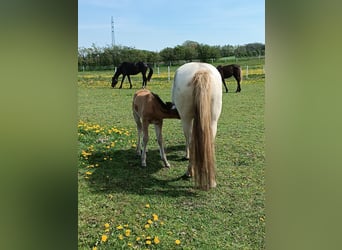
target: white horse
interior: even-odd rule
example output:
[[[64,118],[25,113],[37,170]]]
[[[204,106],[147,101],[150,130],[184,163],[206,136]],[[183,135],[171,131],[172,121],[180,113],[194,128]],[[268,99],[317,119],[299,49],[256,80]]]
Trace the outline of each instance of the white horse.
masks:
[[[175,73],[174,82],[172,88],[172,101],[175,105],[179,113],[181,120],[186,141],[186,158],[190,159],[189,165],[187,173],[189,177],[194,176],[196,185],[200,189],[208,190],[209,188],[216,187],[215,168],[215,148],[214,141],[216,136],[218,119],[221,113],[222,103],[222,80],[219,71],[213,66],[209,64],[192,62],[185,64],[178,68]]]

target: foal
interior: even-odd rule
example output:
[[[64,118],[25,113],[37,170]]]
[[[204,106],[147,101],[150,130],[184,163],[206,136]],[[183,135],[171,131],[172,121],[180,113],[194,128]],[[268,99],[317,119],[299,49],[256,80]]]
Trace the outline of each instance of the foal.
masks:
[[[141,89],[134,94],[132,108],[134,119],[136,123],[138,132],[138,137],[137,146],[136,150],[138,155],[141,155],[141,163],[142,167],[146,167],[146,151],[147,143],[149,138],[148,134],[148,130],[149,124],[155,124],[155,130],[160,152],[161,159],[163,160],[165,167],[169,168],[171,166],[167,160],[163,145],[162,132],[163,119],[167,118],[174,119],[180,119],[177,109],[173,108],[173,104],[169,102],[165,103],[161,100],[159,96],[146,89]],[[140,144],[141,133],[143,133],[143,139],[142,152],[141,149],[141,142]]]

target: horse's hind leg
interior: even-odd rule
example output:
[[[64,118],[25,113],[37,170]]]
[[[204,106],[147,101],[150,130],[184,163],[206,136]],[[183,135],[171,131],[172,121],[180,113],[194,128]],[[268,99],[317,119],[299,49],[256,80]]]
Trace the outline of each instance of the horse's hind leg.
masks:
[[[241,85],[240,87],[241,77],[240,76],[236,76],[235,78],[237,82],[237,86],[236,93],[241,92]]]
[[[147,85],[147,81],[146,72],[144,73],[142,73],[143,78],[142,87],[143,88],[145,88]]]
[[[127,75],[129,81],[130,87],[130,89],[132,89],[132,85],[131,80],[129,75]]]
[[[170,167],[170,163],[167,160],[163,145],[162,130],[162,125],[163,123],[161,119],[161,122],[159,124],[155,124],[155,130],[158,143],[160,152],[161,159],[162,159],[166,168],[168,168]]]
[[[224,85],[226,92],[227,94],[228,92],[228,88],[227,87],[224,79],[222,79],[222,81]]]
[[[192,119],[183,119],[182,122],[183,130],[186,142],[185,157],[185,159],[189,159],[190,157],[189,149],[190,145],[190,141],[192,129],[192,125],[193,123]]]

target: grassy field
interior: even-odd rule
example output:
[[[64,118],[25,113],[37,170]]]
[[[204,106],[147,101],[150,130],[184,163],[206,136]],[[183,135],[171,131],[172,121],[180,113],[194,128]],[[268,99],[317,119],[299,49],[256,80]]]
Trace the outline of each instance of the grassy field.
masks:
[[[111,89],[110,83],[113,72],[80,72],[78,78],[79,123],[78,127],[79,149],[78,183],[79,197],[78,222],[78,249],[265,249],[265,176],[264,100],[264,75],[262,70],[255,70],[248,79],[243,80],[241,93],[235,94],[236,84],[234,79],[226,80],[230,93],[223,93],[223,105],[216,140],[217,188],[205,192],[193,188],[194,184],[192,180],[186,181],[179,178],[185,173],[188,162],[182,160],[185,147],[180,120],[165,120],[163,132],[166,153],[172,169],[165,169],[160,158],[153,126],[150,126],[150,138],[146,169],[140,168],[140,158],[136,156],[135,149],[137,133],[131,110],[131,103],[134,92],[141,87],[141,75],[132,77],[133,89],[128,89],[129,85],[126,81],[121,89]],[[159,75],[155,73],[147,88],[158,94],[165,101],[170,101],[172,79],[168,81],[167,71],[161,71]],[[175,68],[171,68],[172,78]]]

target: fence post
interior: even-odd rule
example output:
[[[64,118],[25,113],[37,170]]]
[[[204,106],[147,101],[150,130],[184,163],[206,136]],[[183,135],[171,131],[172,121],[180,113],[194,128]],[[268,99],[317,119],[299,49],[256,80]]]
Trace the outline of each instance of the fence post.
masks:
[[[170,66],[168,66],[168,81],[170,81]]]
[[[248,64],[246,67],[246,79],[248,79]]]
[[[160,70],[158,65],[157,70],[157,74],[159,75],[160,74]]]

